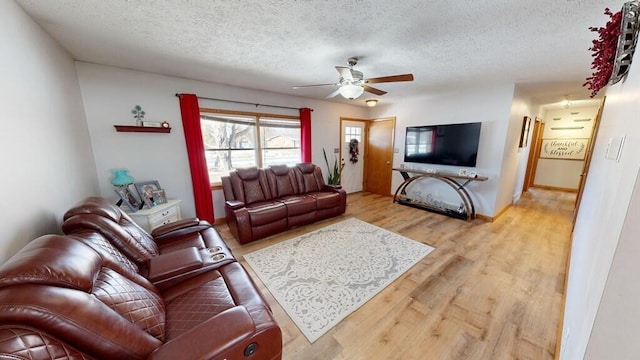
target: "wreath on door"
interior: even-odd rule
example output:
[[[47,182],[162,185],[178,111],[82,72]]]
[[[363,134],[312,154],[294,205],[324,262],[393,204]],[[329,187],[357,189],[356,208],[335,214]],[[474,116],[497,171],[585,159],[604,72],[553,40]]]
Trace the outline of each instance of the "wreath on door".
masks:
[[[351,156],[350,161],[355,164],[358,160],[359,151],[358,147],[358,143],[359,143],[357,139],[351,139],[349,145],[349,152]]]

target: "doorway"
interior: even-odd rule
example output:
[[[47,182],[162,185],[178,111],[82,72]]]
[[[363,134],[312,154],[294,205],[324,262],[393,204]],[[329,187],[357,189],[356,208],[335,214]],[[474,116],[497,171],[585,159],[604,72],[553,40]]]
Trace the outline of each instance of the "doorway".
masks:
[[[340,160],[344,166],[341,172],[341,184],[346,193],[365,191],[385,196],[391,196],[391,190],[392,168],[394,149],[393,149],[395,129],[395,117],[377,119],[373,120],[341,117],[340,144]],[[356,157],[352,154],[353,148],[352,139],[357,139]]]
[[[341,184],[346,193],[351,193],[363,191],[364,175],[364,161],[366,153],[366,146],[367,142],[366,133],[367,125],[368,121],[363,119],[341,118],[340,147],[340,154],[341,164],[345,164],[341,172]]]
[[[395,117],[371,120],[368,124],[366,151],[368,155],[365,163],[364,182],[364,191],[385,196],[392,196],[391,184],[393,157],[394,151],[393,147],[395,132]]]

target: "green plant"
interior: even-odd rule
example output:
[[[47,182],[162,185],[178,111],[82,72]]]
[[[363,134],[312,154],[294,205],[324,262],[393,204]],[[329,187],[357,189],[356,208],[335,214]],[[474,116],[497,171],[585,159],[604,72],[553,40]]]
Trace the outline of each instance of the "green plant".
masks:
[[[140,105],[135,105],[135,106],[131,111],[132,114],[134,114],[134,118],[138,121],[142,120],[144,118],[145,112]]]
[[[323,147],[323,153],[326,165],[329,173],[328,177],[327,182],[330,185],[340,185],[340,174],[344,166],[344,165],[339,166],[338,164],[338,160],[336,157],[332,168],[331,166],[330,168],[325,149]]]

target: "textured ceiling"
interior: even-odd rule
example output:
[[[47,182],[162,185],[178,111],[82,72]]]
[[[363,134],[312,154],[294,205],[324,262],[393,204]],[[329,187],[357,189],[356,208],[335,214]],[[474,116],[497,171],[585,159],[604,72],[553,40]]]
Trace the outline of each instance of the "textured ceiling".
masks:
[[[379,99],[388,101],[417,94],[428,94],[490,84],[517,83],[537,101],[556,102],[568,94],[572,99],[587,98],[589,93],[580,86],[590,74],[591,55],[588,49],[596,35],[587,29],[591,26],[603,26],[608,19],[603,13],[605,6],[618,11],[625,1],[583,0],[465,0],[457,1],[399,0],[393,1],[371,0],[138,0],[16,0],[35,20],[78,60],[250,88],[321,99],[336,89],[330,86],[293,90],[294,85],[337,82],[339,76],[333,66],[345,66],[347,57],[356,56],[362,58],[356,67],[366,78],[408,73],[414,73],[415,82],[376,84],[376,88],[390,92]],[[359,105],[376,96],[366,94],[354,102]]]

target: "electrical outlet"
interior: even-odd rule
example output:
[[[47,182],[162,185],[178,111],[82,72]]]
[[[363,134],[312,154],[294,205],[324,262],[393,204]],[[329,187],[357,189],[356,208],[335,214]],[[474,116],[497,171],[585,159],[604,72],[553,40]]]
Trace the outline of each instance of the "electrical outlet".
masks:
[[[339,153],[339,148],[334,148],[334,153],[337,154]]]

